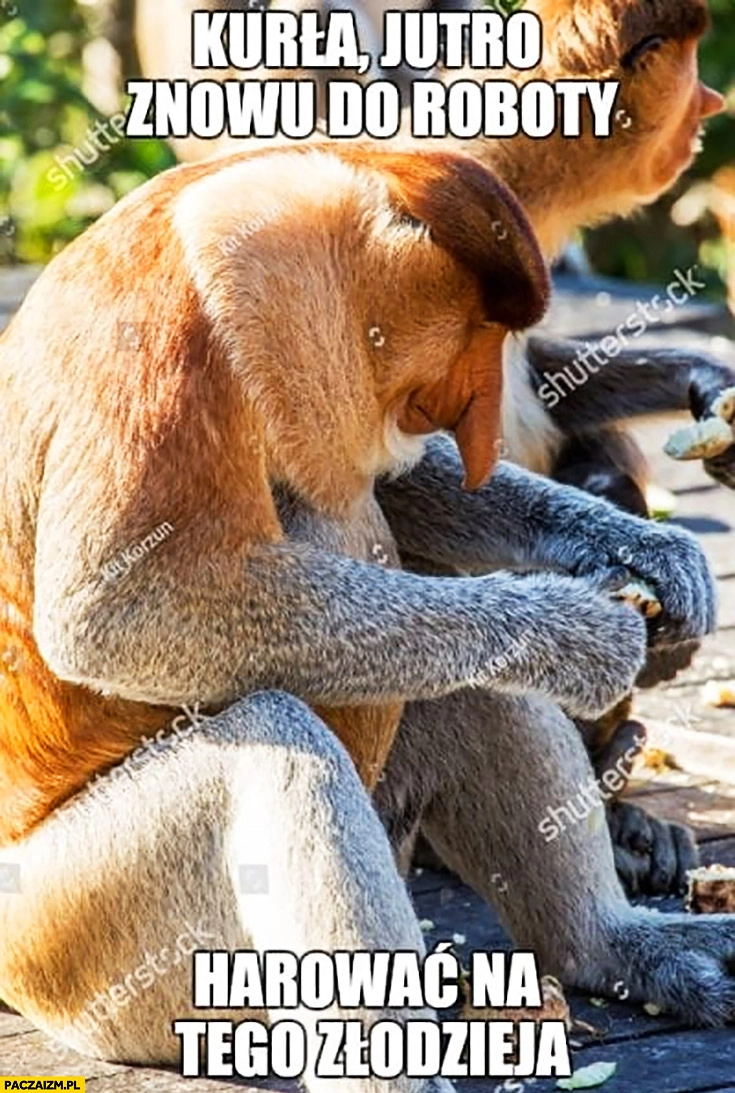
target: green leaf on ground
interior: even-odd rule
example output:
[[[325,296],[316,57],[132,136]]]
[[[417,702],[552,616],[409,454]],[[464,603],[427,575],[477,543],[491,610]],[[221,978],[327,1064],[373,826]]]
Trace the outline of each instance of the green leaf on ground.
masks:
[[[601,1061],[582,1068],[574,1073],[570,1078],[562,1078],[557,1081],[557,1088],[563,1090],[581,1090],[594,1088],[602,1085],[614,1075],[617,1069],[617,1063]]]

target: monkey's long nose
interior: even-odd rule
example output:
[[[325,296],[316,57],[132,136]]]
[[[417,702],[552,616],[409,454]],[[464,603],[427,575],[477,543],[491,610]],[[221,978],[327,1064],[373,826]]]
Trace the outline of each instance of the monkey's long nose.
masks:
[[[487,481],[498,459],[500,434],[499,424],[500,416],[500,399],[475,393],[471,398],[453,431],[463,463],[465,474],[463,484],[464,489],[471,491],[478,489]]]
[[[443,429],[454,433],[465,470],[464,488],[474,490],[483,485],[497,461],[499,452],[502,388],[502,348],[508,330],[498,324],[485,324],[475,329],[466,348],[458,357],[445,377],[413,392],[398,417],[398,426],[408,434],[424,434]]]
[[[701,118],[704,119],[714,116],[723,112],[725,108],[725,99],[722,94],[708,87],[704,83],[700,83],[701,104],[700,109]]]
[[[497,461],[500,447],[502,386],[502,351],[507,332],[506,328],[496,324],[486,324],[473,335],[469,346],[455,366],[460,374],[460,384],[470,393],[453,429],[465,470],[464,489],[477,490],[487,481]]]

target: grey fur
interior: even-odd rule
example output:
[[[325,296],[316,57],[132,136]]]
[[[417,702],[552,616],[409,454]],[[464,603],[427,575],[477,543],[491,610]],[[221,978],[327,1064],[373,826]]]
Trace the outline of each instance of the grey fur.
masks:
[[[171,705],[225,703],[257,688],[281,688],[315,704],[334,705],[437,697],[469,684],[515,693],[538,691],[579,716],[594,716],[609,708],[628,691],[645,660],[645,625],[637,614],[598,591],[608,576],[601,551],[587,581],[550,573],[518,576],[501,572],[476,579],[423,576],[356,561],[335,551],[345,547],[338,528],[332,529],[331,551],[293,540],[300,535],[313,540],[318,520],[292,517],[291,542],[220,560],[205,582],[156,553],[127,576],[124,597],[100,575],[74,574],[59,559],[57,544],[64,531],[64,515],[57,512],[48,533],[40,522],[36,633],[44,657],[58,676],[137,699]],[[499,524],[492,541],[498,562],[506,562],[516,543],[553,569],[554,547],[526,535],[529,513],[539,511],[539,534],[551,536],[551,522],[576,516],[609,519],[611,543],[616,511],[579,492],[564,502],[565,491],[516,468],[503,468],[479,499],[487,510],[485,525]],[[706,569],[694,541],[682,536],[682,562],[676,558],[676,535],[669,537],[667,604],[679,629],[700,633],[708,624]],[[368,558],[376,527],[392,549],[387,530],[370,498],[363,513],[351,514],[351,539]],[[422,526],[415,495],[423,478],[412,476],[394,486],[410,507],[412,524]],[[457,489],[447,496],[469,506],[455,526],[467,536],[479,500]],[[459,510],[426,514],[439,543]],[[453,446],[431,446],[444,464],[452,459]],[[576,568],[585,569],[581,523]],[[203,636],[202,619],[217,620]],[[427,459],[430,487],[435,461]]]
[[[453,442],[441,437],[430,440],[424,459],[405,476],[379,484],[378,497],[402,553],[429,562],[476,572],[502,566],[562,571],[605,586],[614,574],[626,570],[654,587],[664,608],[661,625],[656,629],[654,644],[669,645],[699,639],[715,627],[717,592],[703,552],[693,535],[681,529],[639,519],[572,487],[566,487],[507,464],[501,464],[485,487],[470,495],[461,489],[462,467]],[[570,635],[576,649],[577,636]]]
[[[632,999],[656,1003],[698,1025],[735,1020],[735,916],[663,915],[628,905],[616,876],[610,837],[602,806],[596,824],[588,821],[567,827],[554,841],[546,842],[538,827],[547,810],[573,798],[594,777],[589,758],[575,724],[543,700],[464,691],[437,702],[412,704],[407,710],[383,779],[376,790],[375,801],[387,824],[397,833],[401,815],[409,812],[444,861],[497,908],[516,945],[537,951],[543,970],[559,975],[566,983],[597,993],[613,994],[623,986]]]
[[[379,820],[343,746],[309,709],[289,695],[272,692],[249,696],[185,737],[170,737],[143,757],[130,776],[102,778],[38,827],[22,843],[2,852],[21,864],[22,892],[0,897],[0,981],[9,986],[28,960],[34,964],[33,936],[46,927],[44,900],[53,904],[56,945],[43,956],[45,984],[63,979],[67,952],[73,952],[80,975],[46,999],[33,1019],[48,1033],[71,1048],[98,1057],[134,1063],[177,1063],[178,1043],[170,1028],[176,1019],[280,1020],[284,1010],[196,1010],[191,1001],[191,961],[174,958],[174,939],[184,928],[198,939],[197,948],[306,951],[350,949],[424,951],[423,937]],[[452,1093],[446,1080],[321,1079],[308,1072],[304,1081],[310,1093]],[[337,1006],[317,1011],[302,1007],[287,1013],[306,1029],[312,1062],[317,1058],[317,1022],[323,1018],[363,1020],[367,1028],[378,1019],[432,1018],[430,1010],[340,1010]],[[264,889],[250,894],[240,883],[241,866],[263,863],[268,869]],[[133,973],[154,954],[169,955],[152,982],[142,986]],[[110,989],[125,985],[130,1003],[109,1008]],[[8,921],[24,923],[8,944]]]

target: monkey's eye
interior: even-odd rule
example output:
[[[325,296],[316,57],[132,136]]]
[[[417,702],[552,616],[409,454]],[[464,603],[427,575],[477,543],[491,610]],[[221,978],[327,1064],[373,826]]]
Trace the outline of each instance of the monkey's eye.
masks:
[[[421,231],[427,228],[426,222],[414,216],[407,210],[400,209],[395,212],[395,219],[403,225],[417,231]]]
[[[622,57],[620,62],[622,67],[626,69],[634,68],[644,57],[659,50],[665,41],[665,37],[658,35],[652,35],[645,38],[633,47]]]

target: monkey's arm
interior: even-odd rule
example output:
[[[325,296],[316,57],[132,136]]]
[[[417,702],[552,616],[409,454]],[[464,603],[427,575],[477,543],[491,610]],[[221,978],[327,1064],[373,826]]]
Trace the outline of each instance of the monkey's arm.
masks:
[[[463,469],[454,443],[447,437],[435,437],[428,442],[424,459],[399,479],[380,481],[377,496],[402,553],[429,562],[480,573],[494,567],[549,569],[580,575],[601,575],[626,569],[654,587],[664,609],[656,630],[656,640],[668,644],[699,638],[715,627],[715,596],[713,580],[703,553],[695,538],[685,531],[634,517],[574,487],[562,485],[509,464],[501,463],[485,486],[471,493],[462,489]]]
[[[735,430],[735,370],[707,355],[674,349],[623,348],[614,357],[604,354],[601,345],[533,336],[526,344],[530,383],[553,421],[563,433],[582,433],[606,424],[649,414],[689,410],[698,422],[720,415],[725,419],[721,427],[727,441],[727,425]],[[731,488],[735,488],[735,431],[732,444],[703,461],[709,475]],[[724,394],[727,405],[722,407],[722,398]]]
[[[628,688],[644,658],[645,634],[642,621],[631,609],[614,604],[587,583],[552,575],[518,578],[505,573],[478,579],[443,579],[417,576],[287,543],[251,548],[239,555],[193,556],[184,543],[178,552],[161,547],[129,572],[120,585],[96,576],[77,584],[59,579],[48,554],[58,547],[58,537],[41,548],[37,570],[35,633],[42,654],[58,677],[130,698],[160,704],[218,704],[260,688],[280,688],[320,705],[349,705],[438,696],[467,685],[492,685],[499,690],[543,692],[573,710],[595,712],[606,708]]]

